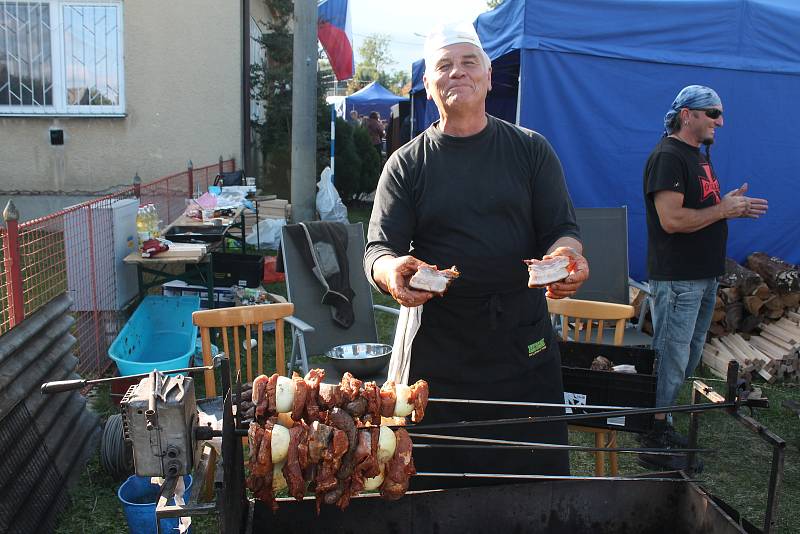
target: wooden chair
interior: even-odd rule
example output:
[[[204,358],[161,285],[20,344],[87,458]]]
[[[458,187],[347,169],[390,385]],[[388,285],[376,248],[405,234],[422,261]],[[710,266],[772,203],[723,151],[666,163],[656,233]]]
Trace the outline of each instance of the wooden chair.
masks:
[[[551,316],[560,316],[561,337],[565,341],[602,343],[607,325],[613,323],[614,327],[613,345],[622,345],[627,321],[634,316],[634,308],[628,305],[573,299],[551,299],[547,298],[548,308]],[[612,430],[581,426],[570,425],[570,429],[595,434],[595,448],[617,448],[617,432]],[[605,476],[605,452],[597,451],[595,455],[595,475]],[[609,452],[609,474],[615,477],[618,473],[618,458],[616,452]]]
[[[241,355],[242,343],[240,339],[239,328],[244,328],[244,340],[252,340],[251,331],[256,334],[257,344],[252,348],[249,342],[244,344],[245,350],[247,381],[253,382],[254,374],[251,355],[255,349],[257,362],[257,374],[263,374],[265,357],[264,352],[263,325],[268,322],[275,322],[275,341],[276,371],[284,375],[286,371],[284,340],[284,319],[293,313],[294,305],[290,303],[275,303],[259,305],[198,311],[192,314],[192,322],[200,328],[204,366],[212,363],[211,351],[211,328],[218,328],[221,332],[222,345],[220,351],[230,356],[228,327],[232,329],[234,363],[236,371],[241,371]],[[214,370],[204,371],[206,397],[216,397],[216,390]]]

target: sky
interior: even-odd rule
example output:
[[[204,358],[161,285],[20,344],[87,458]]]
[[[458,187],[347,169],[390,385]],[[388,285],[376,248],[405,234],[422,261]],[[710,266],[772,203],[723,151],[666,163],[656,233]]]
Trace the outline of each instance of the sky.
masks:
[[[390,52],[394,62],[387,70],[405,70],[410,74],[412,63],[421,58],[425,35],[437,24],[456,22],[473,22],[478,15],[488,9],[485,0],[350,0],[351,18],[357,64],[360,60],[358,50],[366,36],[377,33],[388,35],[391,40]]]

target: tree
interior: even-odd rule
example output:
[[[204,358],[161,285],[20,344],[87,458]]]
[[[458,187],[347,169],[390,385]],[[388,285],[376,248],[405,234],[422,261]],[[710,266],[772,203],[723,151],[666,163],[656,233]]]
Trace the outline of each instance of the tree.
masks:
[[[363,195],[371,192],[376,189],[381,169],[381,158],[371,141],[370,136],[366,128],[360,127],[354,129],[353,136],[353,140],[356,152],[361,159],[361,165],[359,181],[359,187],[357,193],[359,198]]]
[[[388,35],[373,33],[366,38],[358,50],[361,60],[356,65],[356,71],[352,78],[347,85],[347,93],[352,94],[372,82],[377,82],[398,95],[405,82],[394,90],[396,77],[401,77],[405,74],[397,71],[391,74],[385,69],[394,62],[390,53],[391,41]]]
[[[289,24],[293,14],[293,0],[264,0],[272,16],[272,20],[268,24],[268,31],[260,37],[267,53],[267,64],[251,66],[251,96],[265,102],[265,119],[262,123],[252,122],[253,128],[258,132],[265,165],[259,184],[262,188],[283,198],[289,198],[291,191],[291,150],[293,37],[289,30]],[[324,89],[321,82],[321,75],[318,71],[317,80],[317,170],[318,174],[328,163],[330,140],[330,112],[324,98]]]
[[[357,196],[361,177],[361,160],[354,144],[354,129],[364,129],[358,127],[354,128],[345,120],[337,118],[335,124],[336,131],[335,156],[336,162],[334,179],[336,188],[345,204]]]
[[[487,0],[487,6],[491,9],[493,9],[497,7],[504,2],[502,1],[504,0]]]

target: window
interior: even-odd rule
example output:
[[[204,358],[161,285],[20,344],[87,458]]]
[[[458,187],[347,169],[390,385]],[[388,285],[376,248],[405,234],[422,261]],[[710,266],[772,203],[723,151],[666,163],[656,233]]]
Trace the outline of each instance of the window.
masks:
[[[43,1],[0,1],[0,115],[120,115],[125,113],[124,100],[122,38],[122,5],[120,1],[102,2],[78,2],[57,0]]]

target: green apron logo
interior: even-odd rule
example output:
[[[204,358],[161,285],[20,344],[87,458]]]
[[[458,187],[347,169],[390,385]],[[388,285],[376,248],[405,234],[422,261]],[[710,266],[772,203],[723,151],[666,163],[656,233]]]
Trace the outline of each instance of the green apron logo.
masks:
[[[546,344],[543,338],[538,341],[532,344],[528,345],[528,356],[532,357],[534,356],[546,348]]]

